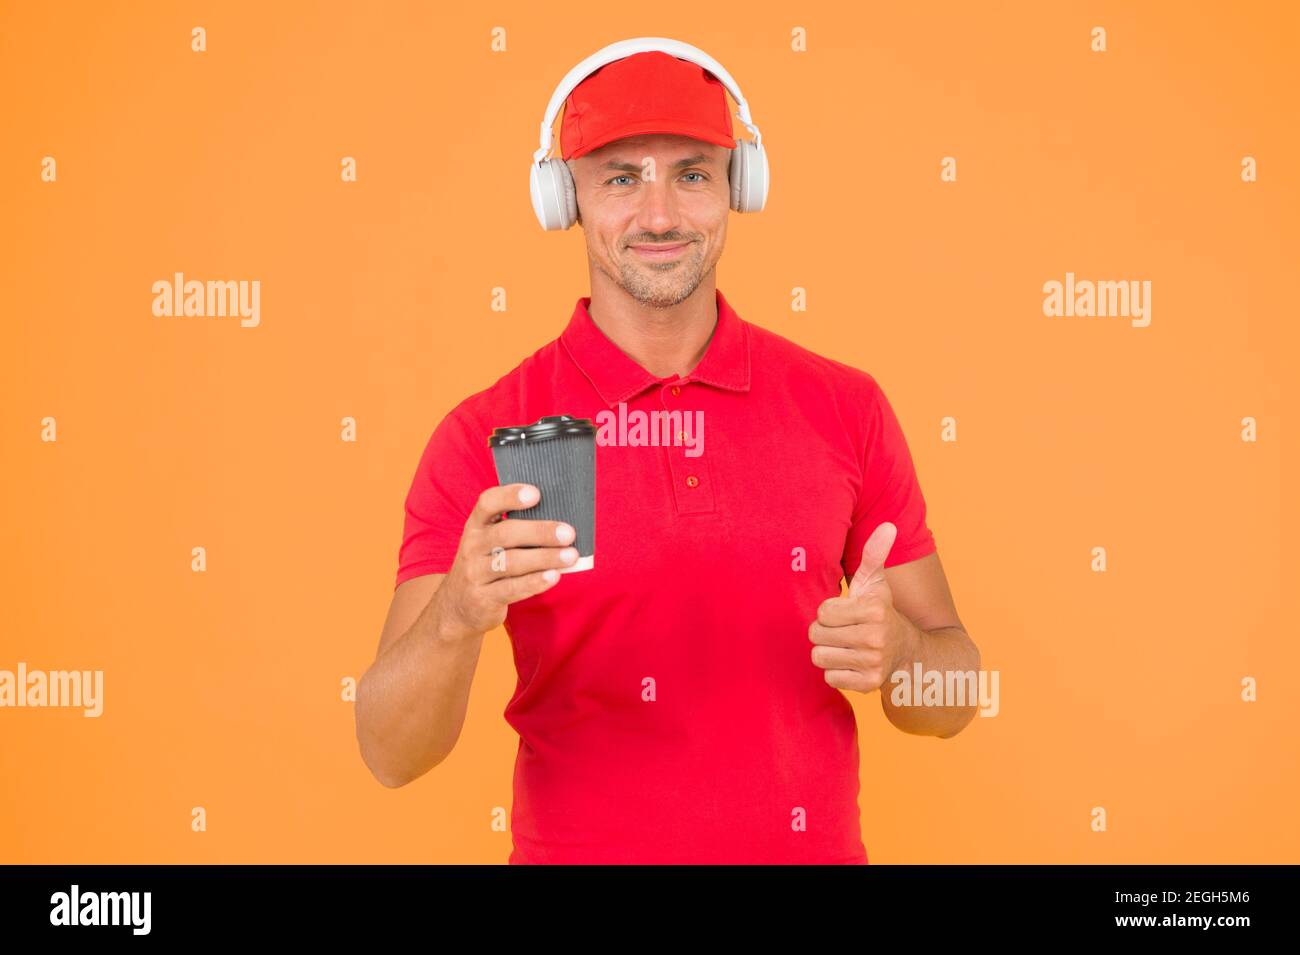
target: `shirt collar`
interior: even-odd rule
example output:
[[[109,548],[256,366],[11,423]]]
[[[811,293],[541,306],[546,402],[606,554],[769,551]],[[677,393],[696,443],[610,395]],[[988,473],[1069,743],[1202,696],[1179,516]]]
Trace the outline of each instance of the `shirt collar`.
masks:
[[[704,356],[690,374],[679,378],[676,374],[659,379],[627,355],[596,325],[588,310],[592,297],[585,296],[578,299],[570,321],[560,337],[560,343],[610,407],[627,401],[653,384],[668,381],[699,382],[734,391],[748,391],[750,386],[750,360],[749,337],[746,324],[728,303],[721,291],[715,288],[717,321]]]

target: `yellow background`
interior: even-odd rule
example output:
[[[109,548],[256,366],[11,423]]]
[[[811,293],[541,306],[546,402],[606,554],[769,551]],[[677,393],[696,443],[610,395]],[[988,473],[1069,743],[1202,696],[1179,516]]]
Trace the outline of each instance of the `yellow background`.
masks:
[[[504,862],[510,835],[490,830],[492,808],[509,806],[516,737],[500,716],[516,680],[504,630],[488,635],[458,750],[410,787],[387,791],[363,767],[340,682],[371,662],[393,585],[405,495],[422,447],[443,413],[558,334],[588,282],[582,233],[543,233],[532,215],[524,177],[546,101],[567,69],[608,42],[637,35],[673,36],[711,52],[741,83],[772,160],[773,182],[764,213],[733,217],[717,283],[744,318],[876,375],[903,420],[961,617],[1001,681],[1001,712],[947,741],[902,734],[884,720],[877,697],[851,694],[861,720],[863,837],[872,862],[1298,862],[1297,668],[1295,391],[1300,144],[1296,5],[1223,3],[783,4],[556,9],[542,4],[5,3],[0,9],[0,170],[4,597],[0,668],[104,669],[106,711],[0,709],[0,862]],[[181,270],[187,278],[262,281],[261,327],[226,319],[153,317],[151,284]],[[1070,271],[1080,279],[1152,281],[1152,320],[1044,317],[1042,284]],[[340,181],[341,157],[357,157],[358,182]],[[941,157],[957,157],[958,181],[940,182]],[[191,547],[208,548],[208,571],[190,570]],[[1258,443],[1240,440],[1242,417],[1258,419]],[[942,417],[958,419],[958,442],[940,441]],[[1092,27],[1107,28],[1108,52],[1090,51]],[[808,312],[789,310],[793,287],[808,289]],[[39,440],[44,416],[58,419],[57,443]],[[1107,809],[1108,831],[1090,831],[1091,807]],[[1259,701],[1240,701],[1244,676],[1258,679]],[[339,440],[344,416],[358,420],[358,442]],[[1240,181],[1246,155],[1257,157],[1259,182]],[[57,159],[58,182],[41,182],[42,157]],[[1089,569],[1094,546],[1107,548],[1108,572]],[[207,29],[207,52],[190,51],[192,27]],[[489,310],[496,286],[508,290],[509,312]],[[207,808],[207,831],[190,831],[193,806]],[[796,27],[807,29],[808,52],[789,48]],[[493,27],[505,28],[507,51],[491,51]]]

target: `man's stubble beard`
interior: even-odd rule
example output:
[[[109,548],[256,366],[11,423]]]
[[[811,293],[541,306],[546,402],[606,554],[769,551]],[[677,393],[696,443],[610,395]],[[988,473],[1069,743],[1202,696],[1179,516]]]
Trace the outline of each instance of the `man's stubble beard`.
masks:
[[[671,264],[669,268],[657,269],[652,266],[642,266],[626,258],[619,260],[619,276],[610,275],[601,262],[597,263],[602,272],[640,304],[655,308],[668,308],[676,305],[690,297],[700,285],[708,271],[703,268],[703,251],[696,248],[685,257]],[[636,255],[629,251],[627,255]]]

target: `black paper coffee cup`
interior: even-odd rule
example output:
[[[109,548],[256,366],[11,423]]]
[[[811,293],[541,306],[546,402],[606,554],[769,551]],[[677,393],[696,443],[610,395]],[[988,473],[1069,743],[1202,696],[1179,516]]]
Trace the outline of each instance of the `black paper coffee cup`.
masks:
[[[561,573],[592,569],[594,564],[595,508],[595,427],[590,419],[557,415],[542,417],[532,425],[497,427],[488,439],[500,484],[526,483],[536,486],[542,493],[537,505],[506,513],[513,519],[564,521],[575,528],[576,536],[572,546],[578,550],[579,558],[573,566],[560,569]]]

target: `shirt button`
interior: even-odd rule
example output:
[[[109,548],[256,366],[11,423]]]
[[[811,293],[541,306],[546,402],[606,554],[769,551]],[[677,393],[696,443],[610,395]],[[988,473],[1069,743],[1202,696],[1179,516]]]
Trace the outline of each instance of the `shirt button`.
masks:
[[[672,396],[680,396],[681,390],[679,386],[674,385],[671,390]]]
[[[696,487],[699,483],[699,479],[694,475],[689,475],[686,479],[686,485],[692,488]]]

